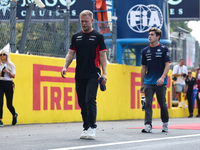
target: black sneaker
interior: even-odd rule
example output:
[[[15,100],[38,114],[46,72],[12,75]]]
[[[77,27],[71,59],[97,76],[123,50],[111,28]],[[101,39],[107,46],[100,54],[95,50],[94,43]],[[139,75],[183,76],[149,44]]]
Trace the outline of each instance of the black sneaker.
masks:
[[[194,117],[193,116],[193,114],[191,114],[187,117],[190,118]]]
[[[2,120],[0,120],[0,126],[4,126]]]
[[[195,117],[200,117],[200,114],[199,114]]]
[[[15,125],[17,123],[17,119],[18,115],[16,112],[16,114],[13,118],[12,125]]]

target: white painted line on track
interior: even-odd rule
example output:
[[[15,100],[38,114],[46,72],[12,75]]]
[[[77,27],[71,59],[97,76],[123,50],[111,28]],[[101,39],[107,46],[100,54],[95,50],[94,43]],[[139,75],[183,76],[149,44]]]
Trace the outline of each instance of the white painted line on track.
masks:
[[[100,147],[109,146],[116,145],[120,145],[134,143],[140,143],[144,142],[157,141],[161,140],[174,139],[184,138],[195,137],[200,136],[200,134],[194,134],[192,135],[177,136],[171,137],[158,138],[150,139],[143,140],[129,141],[120,142],[108,143],[103,144],[89,145],[82,146],[68,147],[64,148],[50,149],[51,150],[73,150],[80,149],[89,148]]]

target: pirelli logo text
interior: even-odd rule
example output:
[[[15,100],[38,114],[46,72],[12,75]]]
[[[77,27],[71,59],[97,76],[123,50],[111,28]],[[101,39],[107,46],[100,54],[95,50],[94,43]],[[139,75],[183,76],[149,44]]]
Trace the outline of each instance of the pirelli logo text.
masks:
[[[62,69],[62,67],[43,65],[37,64],[33,64],[33,109],[34,111],[47,110],[73,110],[71,109],[79,110],[80,108],[78,105],[77,97],[75,87],[74,85],[75,81],[74,77],[75,69],[76,68],[68,68],[68,74],[72,74],[72,77],[63,78],[59,75]],[[55,73],[56,75],[57,76],[52,75],[51,77],[51,73]],[[63,86],[59,86],[60,84],[65,85]]]
[[[142,105],[141,107],[141,95],[140,90],[141,82],[140,84],[141,78],[141,74],[139,73],[133,73],[132,71],[131,76],[131,106],[130,104],[132,110],[133,109],[141,109]],[[168,81],[166,95],[166,99],[168,107],[169,108],[171,107],[170,98],[170,91],[172,90],[167,90],[171,88],[171,80],[169,76],[168,77]],[[152,106],[153,109],[159,109],[160,107],[156,99],[156,95],[154,94]]]

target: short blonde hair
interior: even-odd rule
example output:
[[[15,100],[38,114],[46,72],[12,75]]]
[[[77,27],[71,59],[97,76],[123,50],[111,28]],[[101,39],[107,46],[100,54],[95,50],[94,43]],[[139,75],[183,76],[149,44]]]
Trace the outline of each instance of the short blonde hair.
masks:
[[[84,10],[80,13],[79,17],[85,16],[88,15],[93,19],[93,13],[89,10]]]

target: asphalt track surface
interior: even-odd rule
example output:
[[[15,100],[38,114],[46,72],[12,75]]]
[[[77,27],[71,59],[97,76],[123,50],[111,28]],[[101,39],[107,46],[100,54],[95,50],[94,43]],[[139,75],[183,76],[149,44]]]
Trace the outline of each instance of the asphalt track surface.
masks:
[[[0,128],[0,150],[159,150],[200,150],[200,118],[193,118],[171,118],[169,124],[169,125],[178,127],[187,124],[193,125],[198,125],[199,122],[198,130],[191,127],[186,127],[186,129],[169,129],[169,133],[162,133],[160,128],[153,129],[151,133],[141,133],[141,129],[135,127],[143,127],[143,120],[131,120],[109,121],[97,121],[96,140],[78,139],[82,131],[82,122],[66,123],[40,124],[32,124],[22,125],[18,124],[14,126],[10,125],[6,125]],[[153,126],[157,127],[162,125],[161,120],[159,119],[153,119]]]

